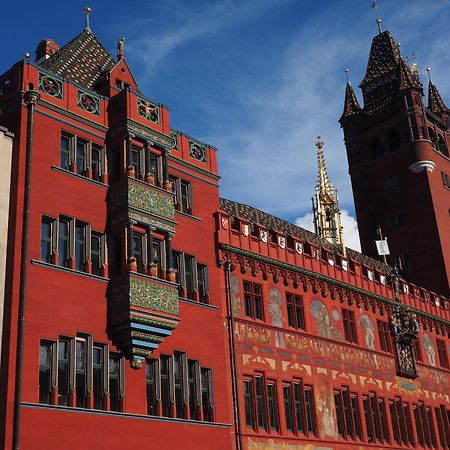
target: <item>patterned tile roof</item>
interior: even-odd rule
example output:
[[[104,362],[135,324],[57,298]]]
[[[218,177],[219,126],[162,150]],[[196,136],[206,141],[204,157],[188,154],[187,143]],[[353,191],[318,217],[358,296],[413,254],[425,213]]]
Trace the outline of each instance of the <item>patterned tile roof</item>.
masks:
[[[373,38],[366,73],[361,85],[362,86],[398,68],[400,57],[399,45],[394,40],[392,36],[388,31],[384,31]]]
[[[85,29],[84,31],[56,52],[49,58],[41,63],[41,67],[63,78],[66,78],[88,89],[92,89],[103,73],[112,69],[116,63],[109,53],[93,33],[89,29]]]
[[[320,237],[314,233],[298,226],[290,223],[279,218],[247,205],[226,199],[220,198],[220,209],[231,216],[238,216],[249,221],[251,223],[257,223],[269,229],[273,229],[282,233],[286,236],[296,237],[304,241],[307,241],[317,246],[326,248],[334,253],[336,250],[327,240]],[[347,247],[347,256],[352,259],[370,268],[378,270],[385,273],[389,273],[390,268],[380,261],[369,257]]]
[[[449,110],[446,106],[436,86],[435,86],[430,79],[429,83],[428,94],[428,109],[434,113],[445,112],[449,112]]]
[[[345,96],[343,113],[340,120],[345,117],[355,114],[361,111],[359,103],[351,84],[347,81]]]

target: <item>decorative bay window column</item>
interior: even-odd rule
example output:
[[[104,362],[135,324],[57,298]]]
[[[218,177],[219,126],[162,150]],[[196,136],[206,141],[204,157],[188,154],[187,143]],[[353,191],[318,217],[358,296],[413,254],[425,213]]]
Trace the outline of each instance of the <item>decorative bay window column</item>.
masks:
[[[133,228],[136,223],[135,221],[130,220],[127,226],[126,230],[127,240],[126,238],[127,246],[126,250],[127,258],[127,267],[129,271],[132,271],[137,272],[137,262],[134,254],[133,235]]]
[[[163,188],[169,191],[173,191],[173,185],[171,181],[169,180],[168,167],[168,155],[170,154],[170,150],[166,148],[164,148],[162,152],[163,173]]]
[[[129,176],[135,177],[136,176],[133,164],[132,163],[132,143],[133,135],[129,134],[128,134],[125,141],[125,148],[126,170],[126,175]]]
[[[145,174],[145,181],[150,184],[155,184],[155,176],[152,172],[151,155],[151,147],[153,144],[153,142],[147,140],[145,143],[145,169],[146,167]]]
[[[176,282],[176,272],[173,267],[172,248],[172,237],[173,237],[171,233],[168,233],[166,237],[166,258],[167,276],[167,280],[171,281],[172,282]]]

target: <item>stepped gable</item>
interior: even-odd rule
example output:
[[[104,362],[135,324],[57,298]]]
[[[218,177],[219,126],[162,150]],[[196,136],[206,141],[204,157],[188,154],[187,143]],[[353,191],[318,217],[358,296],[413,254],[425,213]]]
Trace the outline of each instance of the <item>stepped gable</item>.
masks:
[[[252,223],[257,223],[269,229],[274,229],[288,236],[298,237],[302,240],[307,241],[318,246],[326,248],[333,252],[337,251],[327,240],[320,237],[312,232],[255,208],[247,205],[226,199],[220,197],[220,208],[225,212],[231,216],[239,216],[247,220]],[[387,274],[390,272],[390,267],[386,265],[382,262],[362,254],[350,248],[346,248],[348,257],[370,268],[375,269]]]
[[[393,38],[389,31],[384,31],[373,38],[366,73],[364,78],[360,86],[362,86],[380,77],[397,69],[400,61],[400,53],[398,45]]]
[[[108,72],[114,67],[116,63],[109,53],[93,33],[89,29],[85,29],[84,31],[56,52],[49,58],[41,63],[41,67],[63,78],[66,78],[88,89],[93,89],[96,83],[100,78],[104,72]]]

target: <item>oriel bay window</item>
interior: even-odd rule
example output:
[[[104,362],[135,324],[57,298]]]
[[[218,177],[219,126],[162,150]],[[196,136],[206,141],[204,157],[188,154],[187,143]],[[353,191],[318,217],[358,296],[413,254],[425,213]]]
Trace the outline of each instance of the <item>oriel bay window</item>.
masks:
[[[60,168],[71,171],[85,177],[101,182],[107,182],[106,177],[106,166],[105,149],[101,146],[90,141],[69,133],[62,132],[60,143]]]
[[[62,337],[56,341],[42,340],[40,344],[39,389],[39,403],[82,408],[90,408],[114,411],[120,411],[122,407],[122,400],[124,396],[124,367],[123,358],[113,354],[108,357],[108,349],[107,345],[93,343],[91,336],[87,335],[79,336],[74,338]]]
[[[45,262],[97,275],[106,276],[105,243],[105,236],[101,233],[92,231],[89,224],[75,219],[64,216],[57,218],[43,216],[41,223],[41,260]]]
[[[212,370],[201,366],[198,361],[187,359],[187,354],[177,352],[173,356],[163,355],[158,359],[147,359],[146,368],[147,413],[150,415],[181,418],[202,421],[214,421],[214,394]]]

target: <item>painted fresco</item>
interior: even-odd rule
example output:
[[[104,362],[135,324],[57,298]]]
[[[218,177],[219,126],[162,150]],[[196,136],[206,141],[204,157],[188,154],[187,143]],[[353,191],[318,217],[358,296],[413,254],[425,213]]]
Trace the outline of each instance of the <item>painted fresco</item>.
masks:
[[[333,450],[333,448],[328,446],[309,444],[304,444],[296,443],[281,441],[270,439],[263,441],[258,441],[253,438],[248,438],[247,442],[247,446],[248,450]]]
[[[241,312],[242,304],[240,296],[240,280],[239,278],[235,276],[231,276],[230,279],[231,302],[231,306],[233,315],[233,317],[239,317],[241,316]]]
[[[320,437],[324,438],[327,437],[338,438],[336,412],[334,400],[333,390],[329,383],[328,379],[324,375],[317,377],[314,393],[319,425]]]
[[[269,292],[269,301],[268,310],[272,325],[279,327],[282,327],[282,295],[279,289],[272,287]]]
[[[371,350],[375,350],[374,325],[372,321],[366,314],[362,314],[360,318],[360,325],[364,332],[364,344],[366,348]]]
[[[340,318],[339,312],[335,309],[332,312],[331,317],[325,305],[319,300],[314,300],[311,305],[311,313],[316,320],[316,324],[319,336],[324,337],[330,339],[341,341],[342,339],[342,335],[341,331],[337,327],[337,323],[339,322]]]
[[[429,364],[435,367],[436,365],[436,352],[432,338],[427,334],[425,332],[422,336],[422,345],[427,356]]]

